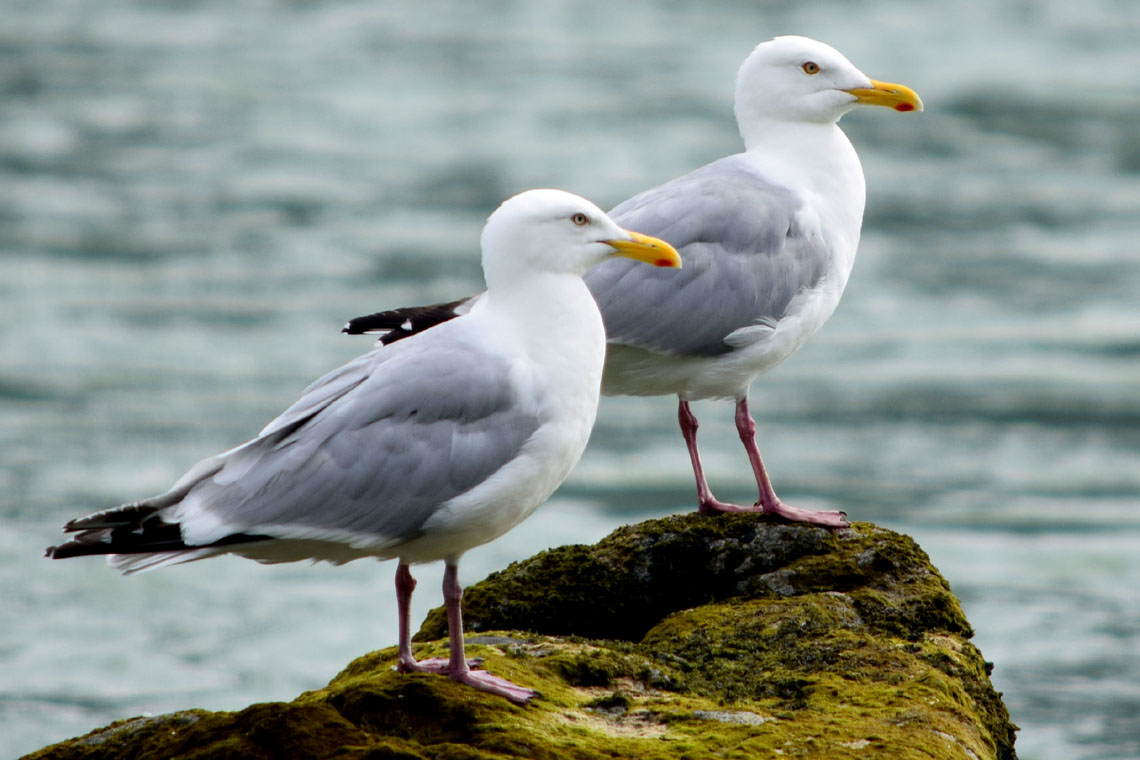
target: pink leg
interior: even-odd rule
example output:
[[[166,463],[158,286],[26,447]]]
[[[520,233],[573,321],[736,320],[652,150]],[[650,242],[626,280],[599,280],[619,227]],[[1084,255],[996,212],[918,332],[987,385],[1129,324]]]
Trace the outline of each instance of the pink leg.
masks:
[[[682,434],[687,446],[695,476],[698,494],[698,512],[702,514],[711,514],[719,512],[727,512],[754,511],[754,509],[718,501],[711,492],[704,473],[699,451],[696,440],[696,434],[699,424],[692,412],[688,402],[683,398],[679,398],[678,416]]]
[[[532,698],[538,696],[538,692],[518,686],[507,680],[483,671],[471,670],[465,655],[461,606],[463,591],[458,580],[457,565],[447,563],[443,583],[443,592],[449,627],[450,657],[447,669],[448,676],[453,680],[470,686],[478,690],[498,695],[518,704],[524,704]]]
[[[531,698],[537,696],[537,692],[517,686],[506,680],[482,671],[475,671],[470,668],[481,665],[481,660],[466,660],[461,613],[462,589],[458,581],[457,566],[448,564],[445,569],[443,591],[449,626],[450,653],[448,659],[434,658],[417,662],[412,654],[409,617],[411,595],[417,585],[406,564],[400,563],[396,575],[399,632],[397,672],[423,672],[447,675],[454,680],[480,690],[499,695],[519,704],[524,704]]]
[[[755,506],[747,507],[719,501],[712,494],[705,476],[696,440],[696,432],[699,426],[687,401],[681,398],[679,402],[679,423],[690,455],[698,491],[698,513],[713,514],[720,512],[760,512],[766,515],[774,515],[790,521],[803,522],[826,527],[842,527],[847,525],[842,512],[804,510],[789,506],[780,501],[776,495],[766,472],[755,442],[755,424],[750,414],[746,397],[737,402],[736,415],[736,424],[740,438],[748,454],[759,491],[759,498]]]
[[[412,594],[417,584],[406,564],[400,563],[397,569],[395,581],[398,607],[398,651],[397,672],[419,672],[446,673],[446,660],[435,658],[419,662],[414,658],[411,645],[410,624],[410,603]]]
[[[750,413],[747,398],[743,397],[737,402],[735,419],[738,432],[750,460],[759,492],[759,498],[755,505],[766,515],[774,515],[790,521],[807,523],[824,527],[843,527],[848,525],[845,519],[845,513],[837,511],[816,511],[800,509],[784,504],[775,493],[760,456],[755,440],[755,423]]]

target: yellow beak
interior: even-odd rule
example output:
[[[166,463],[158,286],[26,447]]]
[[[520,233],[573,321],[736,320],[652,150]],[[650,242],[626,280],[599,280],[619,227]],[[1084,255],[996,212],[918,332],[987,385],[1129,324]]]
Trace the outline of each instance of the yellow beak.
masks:
[[[845,91],[856,97],[857,101],[862,104],[886,106],[900,112],[913,111],[922,111],[923,107],[921,99],[912,89],[900,84],[871,80],[872,88],[854,88]]]
[[[627,257],[661,267],[681,268],[682,263],[678,252],[668,243],[663,240],[639,233],[626,230],[633,240],[608,240],[602,241],[618,250],[615,255]]]

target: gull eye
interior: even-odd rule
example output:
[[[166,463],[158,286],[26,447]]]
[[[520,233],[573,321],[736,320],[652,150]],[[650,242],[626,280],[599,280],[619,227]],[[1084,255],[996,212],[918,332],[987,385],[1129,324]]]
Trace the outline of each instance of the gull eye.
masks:
[[[590,221],[589,217],[585,214],[580,212],[575,214],[571,217],[571,221],[577,226],[583,226],[587,225]]]
[[[812,61],[804,62],[801,67],[804,72],[809,75],[817,75],[821,70],[819,65]]]

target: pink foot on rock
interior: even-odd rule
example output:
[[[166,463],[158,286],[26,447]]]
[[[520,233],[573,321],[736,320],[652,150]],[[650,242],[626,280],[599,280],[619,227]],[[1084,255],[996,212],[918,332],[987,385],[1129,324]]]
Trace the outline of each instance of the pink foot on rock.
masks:
[[[505,679],[481,670],[469,670],[464,673],[452,676],[453,680],[479,690],[503,697],[517,704],[525,704],[531,699],[539,696],[539,692],[519,686]]]
[[[746,396],[737,401],[736,421],[739,437],[747,452],[759,491],[759,499],[753,507],[747,507],[719,501],[713,496],[706,479],[696,441],[697,421],[685,399],[681,398],[679,402],[679,423],[690,455],[698,492],[698,513],[709,515],[723,513],[759,513],[790,521],[830,528],[849,527],[845,513],[838,511],[811,511],[788,506],[779,500],[771,485],[755,442],[755,423],[751,416]]]
[[[821,510],[806,510],[787,505],[777,500],[766,506],[758,503],[755,508],[765,515],[778,517],[793,522],[799,522],[827,528],[838,528],[851,527],[846,520],[846,513],[841,511]]]
[[[430,658],[430,659],[407,662],[403,661],[398,662],[396,668],[397,672],[420,672],[446,675],[449,671],[449,660],[442,658]],[[476,668],[481,666],[483,662],[483,658],[472,658],[467,661],[470,668]]]
[[[821,511],[807,510],[789,506],[778,500],[767,506],[758,502],[755,506],[742,506],[713,499],[700,501],[698,508],[699,513],[708,515],[720,513],[756,513],[780,518],[789,521],[809,524],[821,527],[834,528],[851,527],[846,520],[846,513],[839,511]]]

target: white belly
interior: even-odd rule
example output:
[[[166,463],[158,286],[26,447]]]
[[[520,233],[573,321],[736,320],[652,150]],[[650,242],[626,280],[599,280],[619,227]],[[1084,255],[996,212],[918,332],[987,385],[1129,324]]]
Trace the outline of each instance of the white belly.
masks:
[[[603,393],[607,395],[658,395],[675,394],[690,400],[713,398],[739,399],[745,396],[751,383],[760,375],[775,367],[796,351],[821,328],[838,304],[847,277],[825,277],[815,289],[805,292],[792,301],[788,315],[774,327],[756,326],[736,331],[725,340],[733,349],[715,357],[678,357],[620,344],[609,344],[603,380]]]

